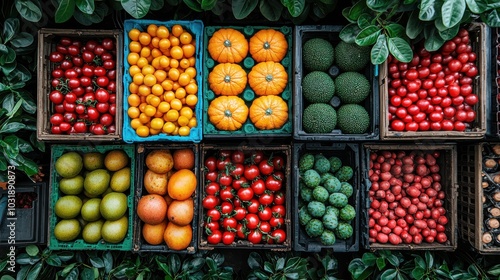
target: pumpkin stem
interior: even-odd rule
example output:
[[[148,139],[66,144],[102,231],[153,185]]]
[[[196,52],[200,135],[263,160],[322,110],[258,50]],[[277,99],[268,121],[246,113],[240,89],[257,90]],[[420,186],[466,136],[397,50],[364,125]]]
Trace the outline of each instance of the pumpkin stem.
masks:
[[[224,78],[224,82],[227,83],[231,82],[231,76],[230,75],[226,75]]]
[[[228,39],[226,39],[223,44],[224,44],[225,47],[231,47],[231,41]]]
[[[271,82],[273,79],[273,75],[271,74],[267,74],[265,77],[265,78],[267,82]]]
[[[265,43],[264,41],[263,48],[267,50],[268,48],[269,50],[271,46],[270,46],[269,42],[266,41]]]
[[[232,112],[228,109],[224,111],[224,115],[227,117],[231,117],[232,116]]]
[[[267,108],[265,111],[265,115],[269,115],[268,116],[273,114],[273,110],[271,108]]]

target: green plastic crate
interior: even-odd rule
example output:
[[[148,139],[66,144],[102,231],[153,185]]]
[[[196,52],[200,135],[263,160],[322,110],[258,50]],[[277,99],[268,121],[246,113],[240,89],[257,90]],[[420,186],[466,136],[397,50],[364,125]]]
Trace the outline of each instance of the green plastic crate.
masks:
[[[49,227],[49,238],[48,245],[51,250],[110,250],[131,251],[133,242],[133,220],[135,213],[134,204],[135,172],[136,168],[135,155],[135,145],[108,145],[86,146],[58,145],[53,145],[51,151],[50,187]],[[123,150],[129,156],[131,172],[131,184],[128,193],[128,209],[127,213],[128,217],[128,228],[126,237],[121,243],[109,243],[102,240],[97,243],[93,244],[85,242],[80,235],[76,240],[69,242],[65,242],[57,240],[54,235],[53,230],[59,219],[53,211],[56,202],[62,194],[59,190],[59,181],[61,178],[57,173],[55,169],[55,162],[61,155],[67,152],[74,151],[82,154],[90,152],[96,152],[105,153],[109,151],[118,149]]]
[[[205,27],[204,38],[204,57],[203,72],[205,75],[204,83],[203,108],[203,136],[206,138],[227,138],[262,137],[263,135],[267,137],[271,135],[275,137],[290,137],[293,129],[292,119],[293,117],[292,109],[293,84],[292,86],[293,75],[292,71],[293,67],[293,44],[292,40],[293,34],[293,29],[287,26],[283,26],[278,28],[274,27],[254,26],[209,26]],[[288,49],[287,53],[280,63],[284,66],[288,76],[288,82],[283,92],[279,95],[288,105],[288,120],[280,129],[268,130],[260,130],[256,128],[248,116],[247,120],[239,130],[231,131],[227,131],[219,130],[209,121],[207,113],[210,104],[217,96],[210,88],[208,81],[208,75],[218,63],[212,59],[208,51],[208,43],[213,33],[222,28],[231,28],[240,31],[248,41],[257,32],[264,29],[274,29],[284,34],[288,44]],[[252,101],[257,97],[247,82],[245,90],[238,96],[244,100],[249,109],[252,104]],[[248,52],[245,59],[239,64],[248,74],[256,63]]]

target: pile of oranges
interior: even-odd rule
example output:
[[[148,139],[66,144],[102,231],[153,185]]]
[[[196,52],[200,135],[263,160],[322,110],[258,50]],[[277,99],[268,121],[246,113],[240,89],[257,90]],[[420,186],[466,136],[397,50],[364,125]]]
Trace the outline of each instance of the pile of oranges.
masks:
[[[196,82],[195,53],[195,41],[191,33],[186,30],[180,25],[173,25],[170,31],[166,26],[150,24],[145,32],[135,28],[131,29],[128,33],[130,40],[127,60],[130,66],[129,71],[132,80],[128,87],[130,94],[127,98],[129,106],[127,113],[131,120],[130,124],[138,136],[145,137],[162,133],[169,135],[189,136],[191,128],[197,126],[197,120],[194,109],[198,101],[198,86]]]

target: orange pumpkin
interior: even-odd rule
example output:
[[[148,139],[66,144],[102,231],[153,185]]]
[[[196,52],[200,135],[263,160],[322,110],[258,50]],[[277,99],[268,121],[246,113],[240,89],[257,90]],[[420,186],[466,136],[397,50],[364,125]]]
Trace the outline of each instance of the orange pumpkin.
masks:
[[[248,108],[245,103],[244,100],[236,96],[220,96],[213,100],[210,104],[207,112],[209,117],[210,122],[219,130],[232,131],[240,129],[246,121],[248,117]]]
[[[208,45],[208,50],[211,57],[216,61],[220,63],[239,63],[247,56],[248,52],[248,42],[242,33],[237,30],[230,28],[224,29],[224,28],[216,31],[209,40]]]
[[[255,126],[259,129],[265,130],[278,129],[282,127],[286,123],[288,119],[288,105],[281,97],[277,96],[269,95],[271,96],[262,96],[255,99],[252,104],[250,108],[249,113],[250,119]]]
[[[248,81],[250,86],[257,95],[279,95],[285,88],[288,82],[288,77],[287,73],[285,69],[280,63],[270,61],[268,62],[261,62],[254,66],[251,71],[248,75]]]
[[[286,56],[288,48],[288,44],[284,34],[279,31],[272,29],[263,29],[254,34],[250,39],[249,47],[249,51],[253,59],[258,62],[270,61],[279,62]]]
[[[232,63],[223,63],[215,66],[209,75],[208,80],[210,88],[218,95],[222,95],[231,96],[240,94],[245,89],[247,82],[247,74],[243,68],[240,65]]]

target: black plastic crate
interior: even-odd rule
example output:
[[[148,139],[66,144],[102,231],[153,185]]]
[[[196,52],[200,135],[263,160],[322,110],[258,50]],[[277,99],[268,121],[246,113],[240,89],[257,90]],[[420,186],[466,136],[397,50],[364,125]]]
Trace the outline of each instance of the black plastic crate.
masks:
[[[355,252],[359,250],[360,215],[361,215],[360,192],[360,168],[359,145],[350,143],[294,143],[293,148],[293,184],[294,194],[293,201],[294,249],[295,251],[318,252],[324,249],[333,249],[334,252]],[[348,181],[353,187],[353,194],[349,199],[348,204],[353,206],[356,211],[356,218],[350,222],[353,229],[353,234],[349,239],[345,240],[337,239],[334,245],[328,246],[322,244],[318,238],[312,238],[307,235],[304,228],[300,225],[298,216],[299,206],[299,158],[307,152],[314,154],[322,153],[325,157],[336,156],[340,158],[343,166],[351,166],[354,172],[352,179]]]
[[[363,145],[361,150],[362,162],[362,182],[364,189],[362,192],[363,215],[361,222],[363,230],[361,234],[364,247],[371,250],[430,250],[453,251],[457,248],[458,241],[457,238],[458,233],[457,218],[457,195],[459,186],[457,184],[457,148],[455,144],[394,144],[386,143],[382,144],[368,143]],[[420,244],[410,244],[402,243],[398,245],[393,245],[390,243],[383,244],[378,242],[370,243],[369,238],[369,228],[368,223],[370,218],[368,212],[370,208],[371,204],[369,193],[371,187],[371,183],[369,178],[370,162],[370,153],[373,151],[403,151],[407,152],[416,151],[422,151],[424,152],[437,151],[441,154],[436,163],[440,166],[441,183],[442,189],[445,193],[445,198],[443,202],[443,206],[446,211],[446,216],[449,220],[445,230],[448,240],[442,244],[437,242],[429,243],[424,241]]]
[[[288,251],[292,250],[292,223],[291,219],[292,213],[291,194],[292,190],[291,171],[291,163],[292,159],[291,152],[291,146],[286,144],[276,145],[277,144],[259,145],[253,145],[250,143],[242,143],[238,145],[232,144],[206,144],[200,145],[200,166],[203,166],[199,181],[203,183],[200,189],[199,202],[200,207],[198,208],[199,214],[198,239],[199,237],[198,250],[228,249],[234,249],[238,250],[243,249],[255,250]],[[220,150],[235,151],[244,151],[246,158],[254,151],[261,151],[267,154],[280,155],[286,161],[282,171],[285,178],[282,187],[280,191],[284,193],[285,199],[285,204],[286,211],[284,219],[284,224],[281,229],[285,230],[286,238],[282,244],[266,244],[268,243],[253,244],[246,240],[238,240],[229,245],[221,243],[213,244],[208,243],[204,225],[204,221],[206,210],[201,206],[205,193],[205,186],[206,182],[205,177],[208,170],[204,167],[204,163],[207,158],[214,155]]]
[[[164,242],[159,245],[152,245],[147,243],[142,236],[142,227],[143,223],[136,213],[134,216],[134,222],[133,229],[134,233],[133,242],[133,252],[172,252],[194,254],[197,248],[198,234],[198,200],[200,183],[199,176],[200,172],[199,153],[199,146],[196,144],[191,144],[187,143],[183,144],[178,144],[138,144],[136,148],[136,161],[137,171],[136,175],[137,181],[137,187],[135,193],[135,205],[136,209],[139,201],[143,194],[147,194],[144,188],[144,175],[147,170],[145,160],[148,153],[154,150],[160,150],[167,149],[171,151],[188,148],[193,150],[195,157],[195,166],[193,171],[198,179],[198,184],[192,197],[194,204],[194,212],[193,220],[191,223],[193,230],[193,235],[189,247],[184,250],[179,251],[169,249],[167,245]]]
[[[371,92],[367,98],[360,104],[366,109],[370,117],[370,124],[367,132],[360,134],[345,134],[339,129],[334,129],[331,133],[319,134],[306,133],[302,128],[302,115],[307,103],[302,97],[302,78],[306,75],[305,71],[302,67],[302,47],[304,42],[312,38],[322,38],[332,43],[334,47],[341,41],[339,34],[343,27],[331,25],[312,25],[310,26],[296,26],[294,36],[294,67],[295,71],[294,78],[294,139],[304,141],[371,141],[379,139],[379,96],[378,73],[378,66],[371,65],[365,69],[364,74],[371,83]],[[340,106],[338,98],[334,95],[330,103],[337,110]]]
[[[32,193],[36,195],[31,208],[15,208],[15,219],[9,219],[12,217],[9,212],[9,203],[6,198],[5,203],[0,202],[0,210],[3,214],[0,218],[0,245],[11,245],[13,246],[35,244],[46,244],[48,225],[48,189],[45,182],[39,183],[23,183],[15,184],[15,190],[16,194],[28,193]],[[0,190],[0,196],[8,198],[9,194],[9,190]],[[15,222],[15,236],[7,226],[12,222]],[[8,238],[12,236],[12,240]]]

